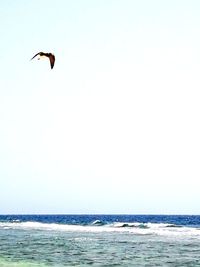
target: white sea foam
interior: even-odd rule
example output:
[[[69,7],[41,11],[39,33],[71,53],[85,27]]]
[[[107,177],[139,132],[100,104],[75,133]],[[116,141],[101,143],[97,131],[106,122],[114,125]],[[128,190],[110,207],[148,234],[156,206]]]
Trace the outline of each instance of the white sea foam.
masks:
[[[181,227],[176,225],[160,223],[140,223],[136,222],[132,223],[120,222],[100,226],[98,225],[86,225],[88,226],[78,225],[61,224],[53,223],[47,223],[33,222],[29,221],[27,222],[0,222],[0,229],[8,230],[9,229],[37,230],[55,231],[76,232],[92,232],[96,233],[107,232],[116,232],[145,235],[149,235],[180,236],[190,236],[200,238],[200,228],[185,227]]]

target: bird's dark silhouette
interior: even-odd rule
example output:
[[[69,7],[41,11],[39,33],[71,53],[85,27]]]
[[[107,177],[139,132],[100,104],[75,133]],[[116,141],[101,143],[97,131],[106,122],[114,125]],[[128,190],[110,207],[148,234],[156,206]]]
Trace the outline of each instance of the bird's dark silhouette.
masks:
[[[41,58],[39,57],[45,57],[49,58],[50,62],[51,69],[53,69],[55,61],[55,57],[52,53],[48,53],[40,52],[36,54],[31,58],[31,60],[35,58],[37,56],[39,56],[38,60],[39,59]]]

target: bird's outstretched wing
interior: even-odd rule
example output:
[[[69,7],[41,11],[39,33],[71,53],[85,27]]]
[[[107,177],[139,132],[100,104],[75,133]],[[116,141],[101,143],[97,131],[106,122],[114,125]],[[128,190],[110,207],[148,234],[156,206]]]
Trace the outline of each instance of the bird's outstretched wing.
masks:
[[[51,67],[51,70],[54,66],[55,60],[55,56],[54,55],[50,53],[49,56],[50,63]]]
[[[31,60],[37,56],[43,54],[43,52],[40,52],[36,54],[31,58]]]

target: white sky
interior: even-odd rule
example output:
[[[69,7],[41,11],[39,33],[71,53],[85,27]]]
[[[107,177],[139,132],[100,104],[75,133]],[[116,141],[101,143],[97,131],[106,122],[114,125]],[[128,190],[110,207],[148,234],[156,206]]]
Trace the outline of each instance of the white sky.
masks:
[[[0,5],[0,63],[0,213],[126,213],[195,214],[199,214],[200,160],[200,1],[178,0],[158,1],[110,0],[36,1],[15,0],[17,1],[3,1]],[[51,52],[56,56],[55,68],[51,70],[48,60],[29,60],[38,51]]]

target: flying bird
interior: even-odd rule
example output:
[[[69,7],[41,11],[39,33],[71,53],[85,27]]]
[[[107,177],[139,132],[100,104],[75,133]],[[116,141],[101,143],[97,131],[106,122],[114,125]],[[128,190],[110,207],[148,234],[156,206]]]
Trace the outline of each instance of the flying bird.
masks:
[[[48,53],[40,52],[38,53],[31,58],[31,60],[37,56],[39,56],[38,60],[39,59],[43,57],[45,57],[49,58],[50,62],[51,69],[53,69],[55,61],[55,57],[52,53]]]

